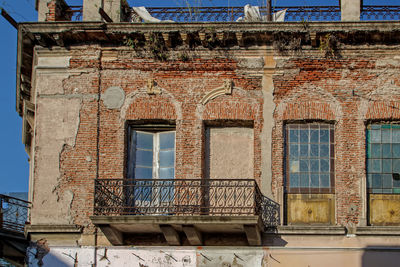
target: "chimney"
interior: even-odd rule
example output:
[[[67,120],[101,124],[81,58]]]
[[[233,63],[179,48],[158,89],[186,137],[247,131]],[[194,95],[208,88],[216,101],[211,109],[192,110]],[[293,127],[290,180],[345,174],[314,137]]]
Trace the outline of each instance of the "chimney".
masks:
[[[71,14],[67,12],[66,12],[69,8],[65,1],[63,0],[36,0],[36,8],[38,12],[38,21],[54,22],[55,21],[70,21],[71,19]]]
[[[341,20],[344,21],[360,21],[361,10],[362,8],[362,0],[340,0],[341,12]]]
[[[101,21],[102,19],[99,13],[99,8],[103,8],[106,14],[115,22],[127,21],[127,16],[126,11],[128,10],[129,6],[125,0],[83,0],[83,21]]]

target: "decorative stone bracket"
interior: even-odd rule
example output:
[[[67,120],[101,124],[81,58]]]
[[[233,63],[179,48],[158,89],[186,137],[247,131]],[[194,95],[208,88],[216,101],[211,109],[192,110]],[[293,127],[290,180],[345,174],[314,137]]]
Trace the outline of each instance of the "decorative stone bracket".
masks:
[[[148,79],[147,84],[147,93],[150,95],[156,95],[161,94],[161,88],[158,87],[154,79],[153,78],[149,78],[151,79]]]
[[[217,97],[226,94],[224,95],[228,95],[232,94],[233,85],[233,81],[230,79],[226,79],[224,82],[223,86],[217,88],[209,92],[202,98],[201,103],[202,104],[204,105],[209,101]]]

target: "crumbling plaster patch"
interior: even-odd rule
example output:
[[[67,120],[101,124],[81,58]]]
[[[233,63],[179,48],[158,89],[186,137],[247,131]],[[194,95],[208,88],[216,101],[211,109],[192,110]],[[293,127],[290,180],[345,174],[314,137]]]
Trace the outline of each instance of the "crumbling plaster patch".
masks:
[[[68,224],[72,223],[72,218],[70,210],[70,206],[73,200],[73,193],[69,190],[60,190],[59,185],[61,177],[60,168],[60,156],[65,146],[74,147],[79,127],[80,119],[80,111],[82,103],[82,99],[54,98],[37,98],[37,108],[38,112],[36,117],[35,152],[35,192],[31,224]]]
[[[41,71],[37,71],[36,78],[36,82],[41,86],[37,86],[38,95],[49,95],[64,94],[64,90],[63,85],[64,80],[69,78],[70,74],[64,72],[60,73],[48,72]]]
[[[263,123],[260,136],[261,142],[261,151],[264,160],[261,161],[261,184],[260,186],[262,193],[268,197],[272,198],[272,188],[271,190],[272,178],[271,166],[272,162],[272,152],[271,148],[272,144],[272,130],[274,126],[274,121],[273,116],[275,108],[275,104],[273,100],[273,96],[274,88],[272,77],[276,70],[276,61],[272,51],[265,50],[265,54],[263,60],[263,72],[264,70],[262,81],[263,107]]]

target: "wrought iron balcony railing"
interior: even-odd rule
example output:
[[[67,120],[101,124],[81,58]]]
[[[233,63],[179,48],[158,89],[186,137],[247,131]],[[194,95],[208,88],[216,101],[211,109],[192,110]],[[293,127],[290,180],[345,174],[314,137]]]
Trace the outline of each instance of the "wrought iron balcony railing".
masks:
[[[261,217],[265,226],[269,227],[278,225],[280,220],[279,215],[279,205],[273,201],[262,195],[255,180],[247,179],[165,179],[145,179],[141,180],[135,179],[97,179],[95,182],[95,201],[94,214],[98,216],[141,215],[198,215],[221,216],[246,216],[256,215]]]
[[[244,9],[242,6],[238,7],[194,7],[148,7],[147,10],[152,16],[161,20],[172,20],[176,22],[234,22],[240,17],[244,17]],[[274,6],[272,12],[277,12],[286,9],[285,21],[340,21],[341,17],[341,11],[339,6]],[[400,5],[364,5],[361,11],[360,20],[374,20],[378,21],[389,20],[400,20]],[[67,16],[64,18],[74,21],[78,21],[82,20],[82,6],[71,6],[66,10]],[[137,16],[133,10],[131,10],[129,21],[137,21]],[[261,7],[260,10],[261,15],[266,15],[267,11],[265,7]]]
[[[0,194],[0,230],[4,230],[22,233],[24,232],[24,227],[27,220],[28,212],[29,207],[30,209],[30,203],[24,200],[12,197],[6,195]]]

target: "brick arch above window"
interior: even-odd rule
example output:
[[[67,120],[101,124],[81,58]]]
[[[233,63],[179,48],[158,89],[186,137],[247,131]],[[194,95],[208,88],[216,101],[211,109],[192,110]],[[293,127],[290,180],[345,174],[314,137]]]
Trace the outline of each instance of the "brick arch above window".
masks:
[[[367,120],[370,119],[400,119],[400,104],[399,102],[391,101],[384,101],[386,102],[380,101],[375,101],[370,103],[369,103],[367,111],[365,117]]]
[[[139,97],[135,99],[130,104],[127,108],[125,114],[125,120],[148,119],[159,119],[176,120],[177,118],[176,106],[172,102],[171,100],[165,97],[159,96],[147,96],[143,97]]]
[[[337,119],[335,113],[334,108],[329,103],[307,102],[299,102],[297,103],[283,103],[281,109],[283,111],[278,114],[279,118],[277,119],[286,120],[324,120],[331,121]]]
[[[260,103],[253,103],[256,101],[244,101],[238,102],[222,101],[217,102],[211,102],[207,104],[204,110],[203,115],[203,120],[255,120],[261,117],[261,113],[262,107]]]

